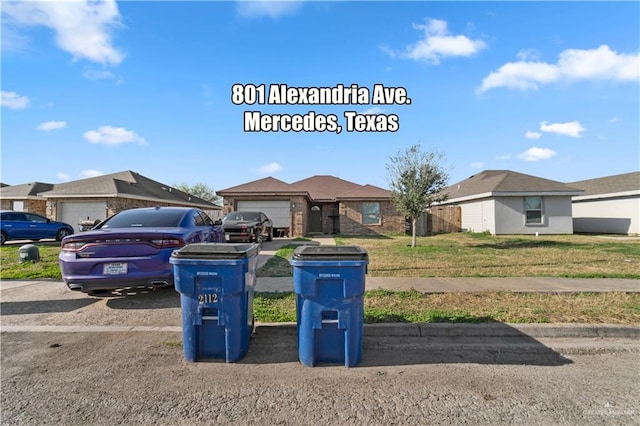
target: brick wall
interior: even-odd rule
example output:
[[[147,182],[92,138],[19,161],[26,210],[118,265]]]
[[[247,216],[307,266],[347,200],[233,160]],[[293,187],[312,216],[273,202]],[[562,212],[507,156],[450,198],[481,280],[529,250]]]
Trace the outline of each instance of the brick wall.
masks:
[[[350,235],[373,234],[405,233],[405,219],[403,215],[399,213],[391,201],[380,201],[381,224],[372,224],[362,225],[362,201],[344,201],[340,203],[340,233]]]
[[[165,203],[146,200],[140,200],[124,198],[110,198],[105,200],[104,198],[83,198],[82,201],[95,202],[102,201],[106,201],[106,216],[107,218],[121,211],[134,208],[151,207],[159,206],[163,207],[172,206],[176,206],[176,204]],[[59,220],[57,208],[60,202],[71,202],[79,200],[66,200],[46,201],[46,216],[53,220]]]
[[[38,214],[46,216],[47,212],[46,200],[34,200],[32,199],[20,200],[2,199],[0,209],[5,210],[14,210],[14,202],[19,201],[23,202],[23,211],[26,212]]]
[[[106,199],[107,217],[124,210],[135,208],[152,207],[158,206],[163,207],[172,206],[176,206],[176,204],[165,203],[153,201],[131,199],[121,198]]]

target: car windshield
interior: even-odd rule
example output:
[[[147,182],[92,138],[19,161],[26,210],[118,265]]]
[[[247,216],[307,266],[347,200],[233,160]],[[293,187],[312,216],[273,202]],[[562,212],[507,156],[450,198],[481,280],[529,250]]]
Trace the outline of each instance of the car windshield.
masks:
[[[236,221],[258,221],[258,215],[257,213],[247,212],[237,212],[233,213],[229,213],[224,219],[225,221],[229,220]]]
[[[130,211],[122,211],[105,222],[101,228],[118,228],[141,227],[178,227],[185,213],[184,211],[176,210],[160,210]]]

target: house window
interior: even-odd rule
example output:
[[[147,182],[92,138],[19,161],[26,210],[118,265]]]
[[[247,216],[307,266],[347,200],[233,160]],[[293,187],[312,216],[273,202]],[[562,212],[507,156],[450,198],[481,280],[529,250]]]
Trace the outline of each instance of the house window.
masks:
[[[377,202],[362,202],[362,224],[380,224],[380,204]]]
[[[542,197],[525,197],[526,224],[543,224]]]

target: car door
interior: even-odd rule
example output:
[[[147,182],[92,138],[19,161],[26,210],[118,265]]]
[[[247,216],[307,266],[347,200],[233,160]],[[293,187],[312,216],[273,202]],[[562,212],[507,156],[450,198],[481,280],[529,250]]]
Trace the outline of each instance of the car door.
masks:
[[[28,229],[28,237],[26,238],[35,239],[51,238],[55,237],[55,226],[51,224],[49,220],[42,216],[36,214],[28,213],[24,213],[26,220],[26,226]]]
[[[2,229],[6,232],[10,239],[23,239],[27,238],[28,230],[25,213],[17,212],[8,212],[2,214]]]
[[[213,230],[213,221],[202,211],[196,211],[194,214],[194,222],[200,236],[202,242],[211,242],[215,241]]]
[[[260,212],[261,231],[262,235],[267,236],[268,236],[269,230],[269,220],[266,215],[267,214],[261,213]]]

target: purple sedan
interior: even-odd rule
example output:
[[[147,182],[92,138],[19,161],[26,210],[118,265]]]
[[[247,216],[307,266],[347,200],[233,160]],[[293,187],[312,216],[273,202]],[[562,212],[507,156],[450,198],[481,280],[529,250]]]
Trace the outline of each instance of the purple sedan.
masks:
[[[59,261],[63,279],[70,289],[88,293],[134,287],[157,287],[173,285],[173,272],[169,259],[173,251],[187,244],[199,242],[221,242],[225,239],[223,229],[201,210],[196,208],[174,207],[157,207],[125,210],[110,217],[89,231],[79,233],[66,237],[62,240]]]

